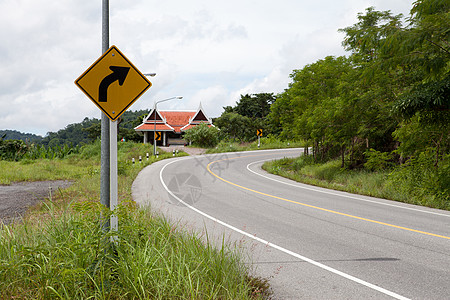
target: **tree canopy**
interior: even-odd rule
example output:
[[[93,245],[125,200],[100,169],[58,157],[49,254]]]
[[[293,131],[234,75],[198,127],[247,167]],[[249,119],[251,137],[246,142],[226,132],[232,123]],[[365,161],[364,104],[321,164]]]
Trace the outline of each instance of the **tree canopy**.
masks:
[[[232,107],[230,106],[224,107],[224,111],[220,117],[214,120],[214,124],[220,128],[222,137],[243,142],[247,142],[257,139],[256,132],[257,129],[263,129],[264,132],[271,132],[271,128],[266,121],[267,117],[270,112],[271,106],[275,101],[276,98],[273,93],[260,93],[258,94],[251,94],[241,95],[241,98],[236,102],[236,106]]]
[[[423,0],[414,2],[409,18],[405,18],[401,15],[394,15],[389,11],[378,11],[373,7],[367,8],[365,12],[358,14],[358,23],[340,30],[345,34],[343,45],[351,54],[347,57],[327,57],[291,73],[292,82],[273,104],[268,119],[270,123],[281,128],[280,136],[288,138],[299,137],[310,143],[314,148],[315,158],[333,157],[340,154],[344,162],[344,156],[348,154],[348,166],[355,166],[362,163],[366,149],[372,148],[382,151],[395,151],[403,160],[413,154],[432,148],[435,153],[436,166],[449,150],[449,125],[450,46],[449,42],[450,6],[449,1],[431,0]],[[411,147],[403,146],[416,144],[415,151],[411,152]]]

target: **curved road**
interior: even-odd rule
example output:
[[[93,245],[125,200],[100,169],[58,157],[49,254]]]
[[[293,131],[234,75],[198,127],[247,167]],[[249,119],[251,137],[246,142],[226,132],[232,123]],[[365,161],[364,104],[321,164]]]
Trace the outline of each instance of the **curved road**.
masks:
[[[133,184],[133,198],[141,205],[147,205],[193,230],[207,232],[209,238],[215,237],[218,244],[223,239],[235,241],[245,247],[257,275],[269,279],[275,299],[450,299],[450,212],[319,188],[298,183],[266,173],[260,167],[263,161],[299,155],[302,149],[284,149],[196,156],[172,159],[158,162],[144,169]]]

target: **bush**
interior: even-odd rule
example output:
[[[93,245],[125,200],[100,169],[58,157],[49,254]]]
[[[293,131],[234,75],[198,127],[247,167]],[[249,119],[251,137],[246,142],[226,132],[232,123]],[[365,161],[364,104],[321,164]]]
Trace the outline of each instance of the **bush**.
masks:
[[[314,157],[311,155],[303,155],[301,156],[300,156],[294,161],[292,166],[295,171],[299,171],[300,170],[304,167],[309,165],[313,165],[314,163]]]
[[[366,163],[364,163],[364,167],[368,170],[373,171],[379,171],[388,169],[394,166],[393,162],[392,161],[393,158],[391,153],[387,152],[383,152],[377,151],[373,149],[368,149],[364,154],[366,159]]]
[[[17,161],[23,158],[23,156],[27,153],[28,149],[28,147],[23,141],[19,140],[6,140],[0,139],[0,159],[5,160],[13,161]]]
[[[211,126],[210,128],[207,124],[201,124],[187,130],[184,136],[184,139],[199,147],[214,147],[218,144],[219,140],[219,130],[215,127]]]
[[[440,163],[439,169],[434,166],[434,154],[435,150],[430,149],[411,159],[403,165],[395,169],[388,177],[388,185],[393,189],[413,203],[443,209],[450,209],[450,155],[445,155]]]

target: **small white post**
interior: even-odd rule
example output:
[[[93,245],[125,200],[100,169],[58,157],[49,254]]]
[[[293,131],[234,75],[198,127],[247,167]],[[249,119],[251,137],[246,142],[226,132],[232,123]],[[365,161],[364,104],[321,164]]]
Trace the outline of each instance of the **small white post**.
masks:
[[[118,204],[118,179],[117,146],[117,121],[110,121],[110,182],[110,210],[113,211],[115,210]],[[112,214],[110,218],[110,230],[113,232],[117,232],[118,228],[118,219],[116,215]],[[117,236],[112,236],[110,241],[114,242],[117,238]]]

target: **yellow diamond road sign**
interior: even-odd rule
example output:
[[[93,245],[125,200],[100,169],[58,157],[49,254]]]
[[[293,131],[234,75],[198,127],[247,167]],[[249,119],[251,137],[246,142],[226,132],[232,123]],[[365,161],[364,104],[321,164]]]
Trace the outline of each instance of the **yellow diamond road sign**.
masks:
[[[117,120],[147,89],[151,87],[151,82],[122,54],[116,46],[112,46],[77,79],[76,78],[75,84],[113,121]]]

